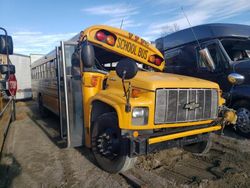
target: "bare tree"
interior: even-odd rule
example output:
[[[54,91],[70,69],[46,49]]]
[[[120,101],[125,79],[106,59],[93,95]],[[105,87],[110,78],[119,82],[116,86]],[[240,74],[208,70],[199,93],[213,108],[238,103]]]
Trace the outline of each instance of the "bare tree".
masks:
[[[162,31],[161,36],[164,36],[169,34],[180,30],[180,28],[178,24],[176,23],[175,23],[171,25],[166,25],[162,27]]]

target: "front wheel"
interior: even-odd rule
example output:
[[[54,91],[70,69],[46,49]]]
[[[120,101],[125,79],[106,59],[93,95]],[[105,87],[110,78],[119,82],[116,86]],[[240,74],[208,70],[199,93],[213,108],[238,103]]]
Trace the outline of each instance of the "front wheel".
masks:
[[[183,146],[183,149],[196,155],[200,155],[199,156],[207,154],[211,148],[212,144],[211,138],[210,135],[208,135],[208,139],[204,141],[200,142],[187,145]]]
[[[233,105],[233,107],[237,112],[237,120],[235,128],[236,128],[236,132],[240,135],[246,137],[246,138],[250,138],[250,106],[248,102],[246,101],[239,101]]]
[[[117,117],[115,113],[105,113],[98,118],[95,122],[93,128],[91,132],[91,137],[92,151],[97,162],[100,167],[104,170],[110,173],[116,173],[121,172],[127,170],[133,166],[137,158],[132,158],[128,157],[127,152],[127,145],[123,142],[120,129],[118,123]]]

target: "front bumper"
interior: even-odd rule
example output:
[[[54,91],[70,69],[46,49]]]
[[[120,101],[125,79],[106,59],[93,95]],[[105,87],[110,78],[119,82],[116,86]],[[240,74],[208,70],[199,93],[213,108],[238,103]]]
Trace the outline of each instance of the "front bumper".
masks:
[[[182,131],[173,131],[169,133],[163,132],[151,133],[153,134],[147,135],[143,135],[139,136],[136,138],[129,138],[128,151],[130,157],[146,154],[156,151],[169,148],[176,147],[182,147],[182,146],[207,140],[208,138],[208,133],[216,131],[221,130],[222,127],[219,125],[201,125],[203,126],[191,127],[189,128],[190,130],[187,129]]]

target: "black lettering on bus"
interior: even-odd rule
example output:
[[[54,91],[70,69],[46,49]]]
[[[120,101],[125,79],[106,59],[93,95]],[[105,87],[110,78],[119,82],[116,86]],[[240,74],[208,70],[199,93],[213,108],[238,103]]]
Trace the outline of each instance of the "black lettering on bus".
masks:
[[[124,39],[118,38],[117,41],[117,45],[116,47],[126,51],[129,53],[134,54],[132,55],[136,55],[136,45],[131,43],[132,42],[129,42]]]
[[[139,37],[137,36],[135,36],[135,41],[138,41]]]
[[[129,38],[130,40],[133,36],[133,34],[131,33],[129,33]]]
[[[141,39],[141,44],[145,46],[149,46],[149,43],[143,39]]]
[[[141,48],[139,48],[138,55],[140,57],[144,59],[147,59],[148,50],[145,50]]]
[[[132,54],[133,53],[135,56],[136,54],[136,45],[133,44]]]
[[[126,40],[123,39],[124,44],[124,48],[122,48],[128,52],[129,44]]]
[[[120,48],[121,48],[121,39],[119,37],[117,41],[117,46],[115,47]]]

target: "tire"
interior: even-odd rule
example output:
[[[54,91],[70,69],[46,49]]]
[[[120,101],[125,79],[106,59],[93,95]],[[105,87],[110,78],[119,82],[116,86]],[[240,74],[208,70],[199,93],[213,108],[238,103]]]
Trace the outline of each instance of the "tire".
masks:
[[[200,142],[196,143],[195,143],[188,145],[183,146],[183,149],[186,151],[190,152],[195,155],[201,156],[207,154],[210,150],[212,146],[212,141],[210,137],[210,135],[208,135],[208,139],[205,141]]]
[[[39,114],[40,114],[42,118],[44,118],[48,117],[48,112],[46,108],[45,108],[43,104],[43,100],[41,95],[39,95],[38,98],[38,104]]]
[[[233,106],[233,110],[234,108],[237,112],[237,120],[235,128],[236,132],[240,135],[246,138],[250,138],[250,106],[249,102],[243,100],[236,102]]]
[[[122,144],[122,140],[121,131],[118,125],[117,117],[115,113],[105,113],[98,118],[94,123],[91,133],[91,137],[92,151],[95,158],[100,168],[110,173],[116,173],[120,172],[125,171],[133,167],[136,160],[136,158],[132,158],[128,157],[127,152],[127,144]]]

